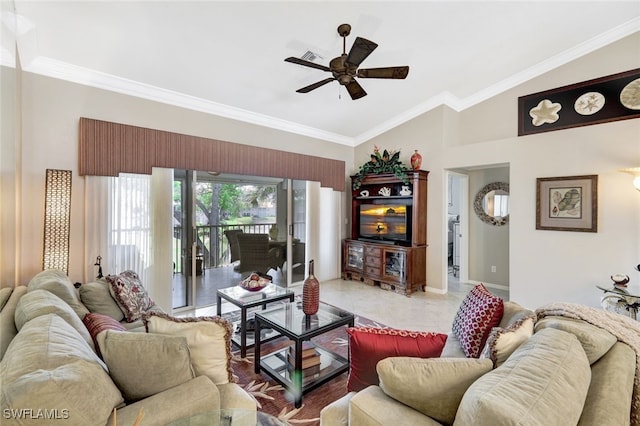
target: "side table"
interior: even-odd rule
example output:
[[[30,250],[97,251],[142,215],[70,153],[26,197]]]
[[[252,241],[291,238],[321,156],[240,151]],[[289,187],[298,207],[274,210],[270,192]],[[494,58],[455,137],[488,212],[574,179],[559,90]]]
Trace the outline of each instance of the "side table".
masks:
[[[315,348],[320,355],[320,370],[316,377],[308,377],[303,380],[302,369],[302,346],[303,342],[343,326],[354,327],[354,314],[347,312],[321,302],[317,314],[309,316],[304,314],[300,303],[290,303],[264,311],[256,312],[255,317],[256,328],[254,350],[254,372],[259,373],[261,369],[277,382],[291,391],[295,399],[295,407],[299,408],[302,404],[302,395],[316,388],[349,369],[349,359],[319,346],[315,344]],[[289,346],[261,357],[261,345],[262,341],[260,331],[263,327],[270,327],[293,341],[295,359],[292,369],[287,358]]]
[[[261,306],[262,310],[266,309],[268,304],[279,301],[287,300],[293,303],[295,295],[293,291],[273,284],[270,284],[261,290],[257,291],[249,291],[237,286],[221,289],[217,291],[217,315],[222,317],[222,299],[226,300],[240,309],[240,319],[239,323],[240,333],[240,338],[238,339],[235,332],[232,337],[232,342],[240,348],[241,358],[246,357],[247,348],[251,346],[254,339],[248,339],[247,330],[248,309]],[[269,338],[273,338],[279,336],[279,334],[275,334]]]

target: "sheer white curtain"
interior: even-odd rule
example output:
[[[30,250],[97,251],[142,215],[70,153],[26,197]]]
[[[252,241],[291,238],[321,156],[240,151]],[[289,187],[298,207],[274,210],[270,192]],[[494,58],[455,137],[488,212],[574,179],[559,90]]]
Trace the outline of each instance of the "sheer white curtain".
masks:
[[[117,274],[125,270],[133,270],[140,276],[142,283],[148,283],[150,276],[150,269],[153,259],[151,240],[151,175],[122,174],[118,177],[103,177],[87,176],[85,197],[86,203],[86,217],[85,242],[86,258],[92,261],[101,255],[103,275]],[[98,268],[88,261],[84,280],[90,280],[97,276]]]

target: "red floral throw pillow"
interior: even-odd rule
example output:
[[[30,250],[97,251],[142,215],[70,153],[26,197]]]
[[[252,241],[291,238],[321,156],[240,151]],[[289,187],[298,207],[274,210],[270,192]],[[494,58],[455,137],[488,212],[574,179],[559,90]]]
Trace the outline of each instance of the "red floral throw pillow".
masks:
[[[347,386],[348,391],[359,391],[371,385],[379,385],[379,379],[375,368],[379,361],[387,357],[404,356],[424,358],[439,357],[446,341],[447,335],[439,333],[419,332],[402,330],[361,327],[355,327],[346,329],[349,336],[350,368]]]
[[[150,309],[155,304],[149,296],[146,290],[140,281],[138,275],[133,271],[127,270],[118,275],[108,275],[106,278],[110,285],[110,292],[123,312],[127,322],[133,322],[140,319],[142,313]]]
[[[121,331],[126,331],[126,328],[113,318],[103,314],[93,313],[89,313],[84,316],[83,321],[84,324],[92,338],[98,355],[102,357],[97,339],[98,334],[106,330]]]
[[[501,298],[491,294],[483,284],[477,284],[467,295],[460,306],[454,319],[452,327],[452,331],[459,340],[462,348],[467,357],[472,358],[478,358],[493,327],[497,327],[501,321],[504,310],[503,300]]]

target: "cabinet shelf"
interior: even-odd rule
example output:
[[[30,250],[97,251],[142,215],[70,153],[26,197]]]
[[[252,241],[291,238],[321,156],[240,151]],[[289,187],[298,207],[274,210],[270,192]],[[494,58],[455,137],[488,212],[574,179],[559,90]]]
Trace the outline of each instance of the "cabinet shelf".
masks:
[[[362,197],[364,196],[355,197],[356,200],[369,200],[388,199],[396,199],[394,200],[401,199],[412,200],[411,196],[390,195],[392,196],[374,196]]]

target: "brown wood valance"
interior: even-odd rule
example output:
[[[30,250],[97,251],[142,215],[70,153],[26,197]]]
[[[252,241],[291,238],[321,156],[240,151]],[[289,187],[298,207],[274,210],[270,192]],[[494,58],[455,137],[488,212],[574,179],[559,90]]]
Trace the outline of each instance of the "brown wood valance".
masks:
[[[345,161],[336,160],[246,145],[193,136],[92,119],[81,117],[79,124],[79,175],[116,176],[121,173],[151,174],[153,167],[207,171],[314,181],[320,182],[322,186],[332,188],[337,191],[345,191]]]

